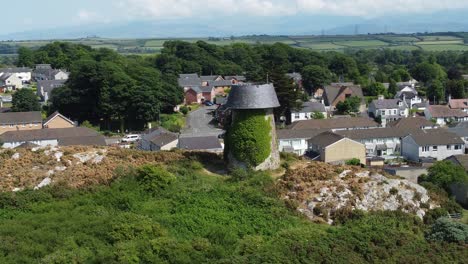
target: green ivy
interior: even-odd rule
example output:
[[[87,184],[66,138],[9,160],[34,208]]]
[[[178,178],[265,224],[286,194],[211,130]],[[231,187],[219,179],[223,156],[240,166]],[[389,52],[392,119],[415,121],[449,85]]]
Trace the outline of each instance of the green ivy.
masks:
[[[233,154],[236,159],[247,164],[249,166],[257,166],[266,160],[269,156],[271,152],[271,119],[265,119],[265,110],[238,110],[235,115],[235,119],[228,133],[228,148]]]

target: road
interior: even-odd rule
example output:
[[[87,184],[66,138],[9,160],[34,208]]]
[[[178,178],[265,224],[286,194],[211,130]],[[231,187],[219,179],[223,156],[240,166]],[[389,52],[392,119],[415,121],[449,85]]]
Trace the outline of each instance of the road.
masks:
[[[216,136],[222,134],[224,131],[221,129],[215,127],[212,122],[213,118],[212,112],[216,109],[217,105],[208,107],[204,106],[199,109],[189,113],[186,122],[186,128],[181,131],[181,137],[186,137],[209,136],[213,135]]]

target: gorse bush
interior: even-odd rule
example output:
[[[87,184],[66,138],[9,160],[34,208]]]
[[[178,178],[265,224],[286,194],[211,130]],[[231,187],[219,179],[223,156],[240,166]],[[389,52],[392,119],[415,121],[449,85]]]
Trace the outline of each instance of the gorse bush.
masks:
[[[468,225],[463,223],[458,222],[451,220],[448,218],[439,218],[434,224],[431,229],[427,235],[427,240],[437,241],[452,242],[464,244],[468,244]]]
[[[138,181],[142,184],[147,191],[154,191],[165,188],[175,181],[176,177],[161,166],[148,165],[144,165],[137,170],[137,177]]]
[[[235,119],[232,126],[229,129],[227,133],[227,144],[229,144],[229,150],[233,152],[234,157],[240,161],[245,162],[247,165],[255,167],[265,161],[269,156],[271,152],[271,120],[265,119],[265,110],[238,110],[236,112]]]

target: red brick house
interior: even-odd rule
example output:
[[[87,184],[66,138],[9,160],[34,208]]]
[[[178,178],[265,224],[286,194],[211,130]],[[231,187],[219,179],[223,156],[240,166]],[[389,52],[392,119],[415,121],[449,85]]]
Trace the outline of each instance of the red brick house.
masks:
[[[185,93],[185,104],[194,104],[198,103],[198,104],[202,103],[202,96],[203,98],[202,92],[200,88],[195,86],[196,87],[191,87],[186,90]]]

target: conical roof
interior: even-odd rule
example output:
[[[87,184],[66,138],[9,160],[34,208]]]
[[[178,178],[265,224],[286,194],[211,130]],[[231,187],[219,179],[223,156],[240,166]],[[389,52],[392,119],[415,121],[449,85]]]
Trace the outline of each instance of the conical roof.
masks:
[[[225,106],[232,109],[262,109],[275,108],[280,106],[273,84],[255,85],[250,84],[248,85],[237,85],[233,86],[229,94],[228,100]]]

